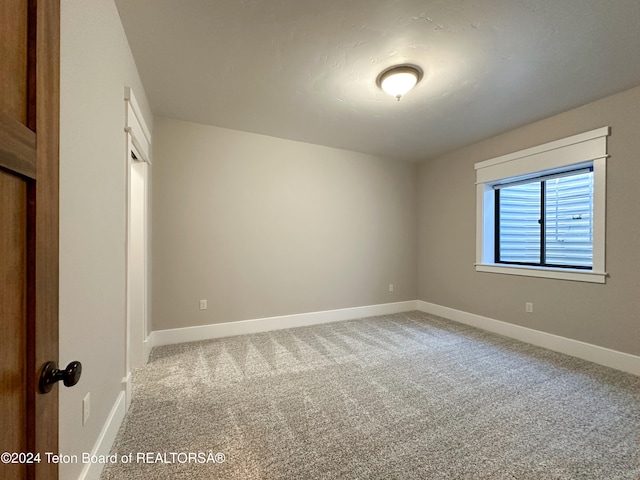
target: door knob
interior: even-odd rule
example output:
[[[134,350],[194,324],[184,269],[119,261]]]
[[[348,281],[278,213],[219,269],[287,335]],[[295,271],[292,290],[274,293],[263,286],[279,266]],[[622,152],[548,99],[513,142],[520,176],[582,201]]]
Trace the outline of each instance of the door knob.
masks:
[[[78,361],[70,362],[64,370],[58,369],[56,363],[52,361],[48,361],[45,365],[40,376],[39,387],[41,393],[49,393],[55,383],[62,380],[64,385],[68,387],[76,385],[80,379],[82,371],[82,364]]]

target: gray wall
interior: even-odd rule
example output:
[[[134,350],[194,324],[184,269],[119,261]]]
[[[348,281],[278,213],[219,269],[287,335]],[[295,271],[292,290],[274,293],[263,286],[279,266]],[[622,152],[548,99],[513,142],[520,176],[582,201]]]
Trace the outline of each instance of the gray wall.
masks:
[[[113,0],[63,0],[61,4],[61,79],[60,201],[60,362],[63,366],[75,359],[83,363],[82,380],[73,388],[60,388],[60,452],[66,454],[90,452],[122,388],[121,381],[125,374],[125,305],[126,175],[124,117],[124,85],[132,86],[150,127],[153,119]],[[60,479],[77,478],[83,465],[79,464],[60,464]],[[91,392],[91,415],[87,424],[82,426],[82,397]]]
[[[156,117],[154,136],[152,243],[153,284],[153,330],[157,330],[401,301],[416,299],[417,291],[417,234],[416,181],[417,165],[393,162],[372,156],[325,147]],[[199,299],[208,299],[208,310],[199,311]],[[390,283],[396,285],[393,294],[387,290]]]
[[[458,150],[422,164],[419,173],[419,299],[437,304],[636,355],[640,353],[640,88],[638,87]],[[610,276],[605,285],[475,272],[476,204],[474,163],[606,125],[613,129],[608,141],[607,195],[606,268]],[[524,302],[534,302],[534,314],[525,314]]]

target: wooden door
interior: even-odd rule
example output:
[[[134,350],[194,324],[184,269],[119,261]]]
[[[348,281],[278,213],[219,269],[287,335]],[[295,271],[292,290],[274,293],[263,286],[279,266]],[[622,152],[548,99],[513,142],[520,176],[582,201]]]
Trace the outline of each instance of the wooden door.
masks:
[[[57,465],[48,461],[45,452],[58,452],[58,386],[45,395],[38,392],[38,380],[43,366],[48,360],[58,361],[58,155],[59,131],[59,0],[0,0],[0,377],[0,452],[23,453],[10,458],[4,455],[0,464],[0,478],[48,480],[58,478]]]

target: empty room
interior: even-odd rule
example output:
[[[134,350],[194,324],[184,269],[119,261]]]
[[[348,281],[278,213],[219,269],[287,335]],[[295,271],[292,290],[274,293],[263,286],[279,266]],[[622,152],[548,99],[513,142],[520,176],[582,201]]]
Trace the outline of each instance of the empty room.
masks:
[[[3,405],[0,477],[73,480],[184,479],[639,479],[640,475],[640,33],[640,2],[633,0],[506,1],[333,0],[3,0],[2,95],[0,178],[2,205]]]

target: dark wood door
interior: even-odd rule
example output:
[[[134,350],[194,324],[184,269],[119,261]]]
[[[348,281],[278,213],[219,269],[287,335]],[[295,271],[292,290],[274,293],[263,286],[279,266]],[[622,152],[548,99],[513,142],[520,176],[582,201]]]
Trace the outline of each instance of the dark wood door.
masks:
[[[59,0],[0,0],[0,377],[0,452],[15,452],[15,457],[3,457],[0,466],[0,478],[48,480],[58,478],[58,466],[47,461],[46,452],[58,452],[58,386],[45,395],[38,392],[38,382],[41,369],[48,360],[58,361],[58,154],[59,132]],[[39,457],[28,455],[40,453]]]

